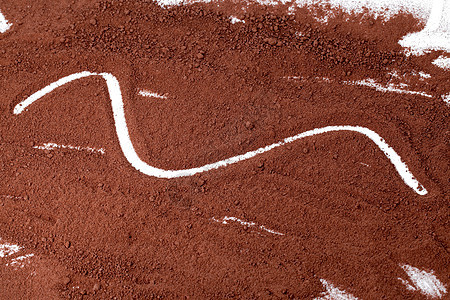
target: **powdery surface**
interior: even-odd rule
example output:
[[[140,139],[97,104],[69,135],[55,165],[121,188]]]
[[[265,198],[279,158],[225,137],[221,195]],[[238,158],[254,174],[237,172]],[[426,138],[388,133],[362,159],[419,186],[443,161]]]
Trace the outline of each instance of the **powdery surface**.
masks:
[[[407,12],[412,14],[419,19],[426,20],[433,5],[432,1],[408,0],[297,0],[293,1],[283,0],[257,0],[255,1],[246,1],[249,3],[255,2],[264,5],[287,5],[291,6],[316,8],[319,6],[342,10],[350,14],[354,14],[367,13],[367,10],[376,17],[390,18],[398,14]],[[157,3],[162,6],[169,6],[200,2],[207,3],[213,2],[218,4],[222,1],[200,0],[156,0]]]
[[[199,4],[164,9],[147,1],[90,1],[56,2],[50,7],[46,1],[5,0],[0,7],[14,26],[0,38],[0,78],[0,236],[24,248],[6,259],[35,254],[23,268],[0,265],[2,291],[8,298],[99,298],[179,298],[186,296],[196,299],[252,298],[311,299],[342,294],[360,299],[402,299],[425,297],[399,263],[432,273],[444,287],[448,287],[448,222],[447,105],[442,99],[450,85],[448,73],[430,63],[437,56],[406,57],[397,42],[404,34],[422,29],[409,14],[385,20],[358,17],[342,23],[345,13],[333,11],[337,18],[324,25],[306,9],[292,10],[254,5],[241,10],[239,3]],[[111,86],[120,85],[122,97],[120,103],[131,143],[139,160],[161,170],[182,170],[200,167],[254,151],[311,130],[333,126],[368,127],[390,146],[428,193],[420,194],[410,187],[373,139],[357,132],[337,131],[311,135],[224,167],[181,178],[161,179],[141,173],[125,156],[116,124],[117,112],[112,110]],[[104,76],[85,76],[44,94],[19,115],[13,109],[36,92],[61,78],[84,71],[105,75],[115,85],[108,85]],[[371,79],[381,86],[407,84],[405,90],[425,92],[429,97],[347,84]],[[51,141],[61,146],[105,148],[105,155],[56,146],[50,150],[33,149]],[[144,88],[169,97],[155,100],[138,94]],[[231,24],[231,15],[245,22]],[[409,289],[397,278],[403,278],[414,290]],[[449,295],[441,290],[442,299]]]
[[[288,6],[290,11],[294,11],[297,8],[307,8],[317,15],[317,9],[321,8],[320,15],[315,16],[316,20],[323,23],[327,23],[329,19],[337,17],[333,10],[343,11],[350,15],[364,14],[370,16],[387,20],[401,13],[409,13],[423,22],[426,22],[426,26],[422,31],[408,34],[399,40],[399,44],[407,49],[407,54],[421,55],[432,51],[441,50],[450,52],[450,17],[450,1],[444,0],[425,1],[415,0],[414,1],[408,0],[298,0],[294,1],[280,0],[258,0],[254,1],[246,1],[250,4],[255,2],[263,5],[276,6],[281,5]],[[211,0],[157,0],[157,3],[162,6],[170,6],[201,2],[210,4]],[[234,24],[239,19],[232,17],[230,21]],[[213,1],[219,5],[221,1]]]
[[[58,261],[48,259],[37,256],[33,253],[31,253],[24,247],[6,242],[0,239],[0,297],[6,299],[56,299],[61,298],[57,287],[63,284],[67,271],[62,268]]]

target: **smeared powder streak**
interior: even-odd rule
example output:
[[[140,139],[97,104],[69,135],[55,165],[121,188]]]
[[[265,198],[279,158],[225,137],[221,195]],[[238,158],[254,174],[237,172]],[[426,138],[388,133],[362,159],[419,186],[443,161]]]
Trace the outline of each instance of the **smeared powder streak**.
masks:
[[[289,11],[292,12],[295,7],[303,7],[312,8],[314,13],[314,7],[340,9],[349,14],[358,14],[367,12],[376,18],[390,19],[391,17],[403,12],[411,13],[415,17],[427,22],[426,27],[421,32],[408,34],[399,41],[400,45],[408,49],[405,53],[410,54],[420,55],[433,50],[439,50],[450,51],[450,17],[450,1],[440,0],[429,1],[417,0],[401,1],[403,0],[297,0],[293,1],[285,0],[255,0],[259,4],[272,6],[289,4]],[[163,7],[168,6],[180,5],[199,2],[209,3],[212,0],[157,0],[158,4]],[[330,17],[333,18],[333,12],[329,10],[329,14],[319,18],[314,16],[319,22],[326,23]]]
[[[0,258],[3,258],[16,253],[22,249],[20,246],[4,242],[1,241],[1,238],[0,241]]]
[[[450,70],[450,57],[445,57],[441,55],[441,56],[434,60],[433,60],[432,64],[436,65],[436,66],[444,69],[445,70]]]
[[[302,76],[284,76],[286,77],[282,77],[290,80],[294,80],[307,81],[313,79],[317,81],[318,82],[324,82],[329,83],[333,82],[330,78],[324,77],[315,77],[308,79]]]
[[[26,254],[28,255],[20,256],[19,257],[12,259],[8,264],[7,262],[6,266],[11,266],[17,268],[23,268],[27,262],[28,259],[34,256],[34,254]]]
[[[25,198],[20,196],[6,195],[0,195],[0,197],[3,197],[7,199],[20,200],[24,199]]]
[[[125,157],[134,168],[146,175],[161,178],[173,178],[191,176],[200,173],[216,169],[249,159],[276,148],[304,138],[327,133],[341,131],[347,131],[359,133],[367,137],[374,142],[377,147],[381,150],[394,166],[404,183],[420,195],[426,195],[428,192],[409,170],[408,166],[404,163],[399,155],[377,133],[365,127],[346,125],[329,126],[317,128],[300,133],[294,136],[288,137],[279,142],[239,155],[220,161],[212,163],[199,167],[177,170],[167,170],[151,166],[141,160],[135,150],[130,137],[126,121],[123,100],[119,82],[115,76],[109,73],[94,73],[86,71],[64,77],[54,82],[33,94],[29,97],[15,106],[13,110],[14,114],[20,114],[30,105],[55,89],[68,83],[75,80],[91,76],[100,76],[105,80],[109,92],[117,136],[118,136],[120,146]]]
[[[5,17],[0,10],[0,33],[5,33],[12,25],[7,21]]]
[[[339,289],[324,279],[320,279],[321,282],[325,289],[325,293],[324,291],[321,296],[314,299],[315,300],[359,300],[356,297],[344,291]]]
[[[413,292],[417,292],[417,289],[408,282],[408,281],[401,278],[398,278],[401,282],[404,286],[405,284],[406,289]]]
[[[228,224],[228,221],[233,221],[239,223],[244,226],[251,227],[256,227],[267,232],[278,235],[283,235],[285,234],[269,229],[262,225],[259,226],[256,224],[257,223],[244,221],[235,217],[230,217],[226,216],[219,220],[213,217],[212,220],[223,224]]]
[[[89,147],[85,147],[68,145],[61,145],[54,143],[44,143],[43,146],[35,146],[32,148],[43,150],[65,149],[68,149],[82,151],[86,151],[90,152],[95,153],[105,154],[105,149],[101,148],[98,149]]]
[[[140,90],[139,93],[139,95],[146,97],[150,97],[162,99],[167,99],[167,97],[163,95],[162,95],[152,92],[145,90]]]
[[[414,291],[418,291],[427,296],[436,299],[441,298],[448,292],[445,286],[434,274],[434,270],[429,272],[413,267],[409,265],[399,265],[406,273],[409,277],[409,282],[403,279],[397,278],[405,285],[408,290]]]
[[[356,81],[343,81],[344,84],[351,85],[356,85],[370,87],[382,92],[392,92],[404,94],[411,94],[418,95],[430,98],[433,96],[423,92],[417,91],[413,91],[405,89],[409,85],[402,83],[396,85],[394,84],[382,85],[374,80],[369,78],[364,80]],[[314,79],[320,82],[330,83],[334,81],[326,77],[314,77]],[[299,76],[287,76],[286,78],[289,80],[299,80],[306,81],[307,79],[303,77]],[[426,76],[428,75],[431,77],[431,75],[422,72],[416,73],[421,77],[426,78],[430,78]],[[394,71],[394,72],[388,73],[395,77],[399,77],[398,73]]]
[[[403,94],[409,94],[418,95],[430,98],[434,97],[424,92],[414,91],[412,91],[400,88],[397,86],[393,84],[389,84],[385,86],[382,85],[376,82],[375,80],[371,79],[363,79],[365,80],[353,81],[346,81],[343,83],[351,85],[356,85],[370,87],[382,92],[393,92]],[[400,87],[405,87],[408,85],[404,84],[401,84]]]

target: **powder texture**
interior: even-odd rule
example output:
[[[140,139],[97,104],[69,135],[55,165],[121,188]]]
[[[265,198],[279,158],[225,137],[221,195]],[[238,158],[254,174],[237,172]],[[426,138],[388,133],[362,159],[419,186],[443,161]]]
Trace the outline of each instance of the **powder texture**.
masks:
[[[0,289],[4,298],[137,299],[227,299],[405,299],[446,298],[449,285],[448,182],[448,116],[449,72],[431,63],[443,53],[407,57],[398,41],[408,33],[421,31],[425,25],[414,14],[403,11],[383,20],[371,14],[352,14],[333,5],[327,10],[281,5],[268,6],[230,1],[167,6],[150,1],[46,1],[4,0],[0,8],[13,26],[0,35],[0,246]],[[182,177],[157,178],[131,162],[136,158],[159,170],[190,170],[253,152],[281,142],[279,146],[235,162]],[[376,141],[356,130],[333,130],[292,139],[300,134],[328,127],[366,128],[377,135]],[[68,76],[73,79],[46,93],[34,94]],[[125,127],[135,153],[127,156],[124,137]],[[397,166],[386,154],[385,143],[398,155]],[[127,122],[118,130],[117,119]],[[432,279],[433,289],[423,283]]]

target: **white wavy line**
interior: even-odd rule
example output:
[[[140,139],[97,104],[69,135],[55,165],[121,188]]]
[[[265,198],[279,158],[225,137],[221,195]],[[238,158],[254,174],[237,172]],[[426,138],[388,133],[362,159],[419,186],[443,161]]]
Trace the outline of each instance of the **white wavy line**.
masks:
[[[105,154],[105,149],[101,148],[98,149],[90,147],[86,147],[67,145],[61,145],[54,143],[44,143],[43,146],[33,146],[33,148],[43,150],[52,150],[60,148],[64,149],[68,149],[82,151],[86,151],[94,153],[95,152],[102,154]]]
[[[0,10],[0,33],[4,33],[13,25],[9,23],[5,17]]]
[[[92,76],[101,76],[106,82],[111,101],[116,130],[120,146],[124,155],[130,164],[139,171],[147,175],[162,178],[172,178],[188,176],[222,167],[255,157],[257,155],[303,138],[325,133],[339,131],[350,131],[360,133],[366,136],[374,142],[391,162],[404,182],[417,193],[421,195],[427,194],[427,190],[418,182],[397,153],[375,132],[367,128],[358,126],[329,126],[310,130],[291,137],[286,138],[279,142],[239,155],[220,161],[202,166],[188,169],[176,170],[166,170],[154,167],[149,165],[140,159],[133,146],[129,133],[126,122],[124,107],[120,85],[116,77],[108,73],[93,73],[85,71],[67,76],[60,79],[43,88],[15,106],[14,110],[14,114],[20,114],[30,105],[37,100],[59,87],[72,81],[82,78]]]

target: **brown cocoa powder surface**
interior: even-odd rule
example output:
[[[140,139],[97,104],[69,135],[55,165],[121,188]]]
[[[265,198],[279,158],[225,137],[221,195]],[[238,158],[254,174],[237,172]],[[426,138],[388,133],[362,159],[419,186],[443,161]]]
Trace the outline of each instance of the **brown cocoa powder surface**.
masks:
[[[448,109],[440,95],[449,92],[450,75],[430,63],[440,52],[417,58],[404,56],[396,41],[407,33],[422,27],[411,15],[401,14],[385,22],[366,15],[349,16],[339,11],[327,24],[318,23],[305,8],[288,15],[285,8],[250,5],[243,14],[240,3],[229,2],[162,8],[149,1],[43,1],[3,0],[1,9],[14,17],[14,26],[0,37],[0,177],[0,237],[24,246],[38,256],[32,265],[14,273],[0,266],[2,298],[146,299],[151,298],[181,298],[310,299],[320,296],[324,289],[319,279],[324,278],[360,299],[422,299],[423,295],[406,290],[397,278],[406,276],[398,264],[407,264],[423,269],[433,269],[443,283],[449,283],[448,172]],[[407,187],[384,155],[367,137],[351,132],[330,133],[306,138],[240,163],[190,177],[174,179],[151,178],[135,170],[123,156],[116,135],[107,87],[102,79],[90,77],[70,83],[46,96],[21,116],[12,115],[14,106],[39,89],[60,78],[80,71],[109,72],[118,78],[123,93],[128,127],[138,155],[148,164],[165,169],[180,169],[200,166],[263,147],[307,130],[330,125],[365,126],[378,133],[394,148],[429,193],[422,197]],[[433,97],[382,92],[343,83],[368,78],[384,83],[393,80],[392,69],[408,78],[411,89],[424,91]],[[32,147],[48,142],[106,149],[105,155],[68,149],[44,151]],[[278,235],[234,222],[225,225],[215,221],[229,215],[284,234]],[[168,99],[154,99],[137,95],[143,89],[165,95]],[[419,70],[433,75],[424,82],[409,74]],[[246,21],[231,25],[230,14]]]

